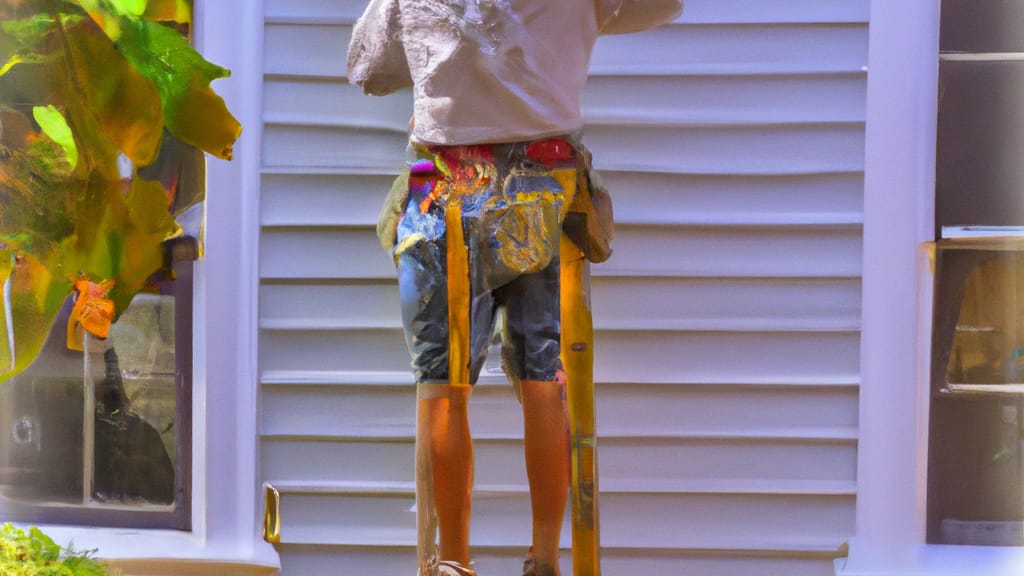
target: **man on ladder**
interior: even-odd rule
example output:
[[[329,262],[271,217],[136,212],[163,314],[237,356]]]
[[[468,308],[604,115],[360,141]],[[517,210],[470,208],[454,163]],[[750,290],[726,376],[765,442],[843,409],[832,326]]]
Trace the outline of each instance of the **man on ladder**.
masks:
[[[580,99],[597,34],[643,30],[676,17],[683,6],[679,0],[372,0],[354,28],[348,61],[349,80],[378,96],[412,85],[414,102],[409,175],[399,178],[382,212],[377,232],[397,264],[403,322],[417,384],[416,485],[419,575],[470,576],[469,528],[473,463],[467,408],[498,314],[502,314],[505,370],[515,384],[523,406],[526,462],[533,521],[533,539],[523,570],[524,576],[559,576],[558,546],[571,477],[573,490],[573,563],[575,576],[599,575],[592,367],[592,340],[586,259],[599,262],[609,255],[610,204],[591,178],[589,154],[580,142]]]

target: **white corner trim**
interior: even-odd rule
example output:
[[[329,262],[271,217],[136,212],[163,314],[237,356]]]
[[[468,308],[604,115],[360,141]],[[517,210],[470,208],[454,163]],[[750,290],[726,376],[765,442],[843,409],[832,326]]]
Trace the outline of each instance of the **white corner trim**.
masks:
[[[205,467],[195,466],[196,478],[205,482],[205,508],[193,516],[196,521],[203,518],[206,558],[279,564],[277,553],[260,538],[261,520],[258,454],[257,317],[259,212],[263,63],[263,1],[227,2],[216,0],[197,0],[195,5],[196,43],[206,58],[233,71],[231,77],[213,83],[244,128],[234,148],[233,162],[211,159],[207,165],[207,229],[204,285],[205,389]]]
[[[939,16],[939,0],[871,0],[864,208],[864,271],[863,282],[857,524],[848,559],[837,562],[837,575],[917,574],[921,568],[919,551],[924,541],[924,511],[927,438],[927,363],[921,363],[931,341],[922,329],[930,315],[921,302],[922,285],[930,280],[927,262],[922,265],[922,246],[933,239],[934,192]]]

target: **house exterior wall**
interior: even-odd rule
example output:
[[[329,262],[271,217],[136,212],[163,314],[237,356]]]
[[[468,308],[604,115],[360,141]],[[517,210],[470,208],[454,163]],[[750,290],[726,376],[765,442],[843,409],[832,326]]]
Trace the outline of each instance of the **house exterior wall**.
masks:
[[[618,226],[614,258],[592,268],[604,574],[831,575],[833,559],[854,531],[858,421],[861,238],[868,0],[690,0],[680,21],[648,33],[599,40],[584,101],[587,142],[615,198]],[[260,456],[262,478],[282,491],[280,558],[285,576],[349,573],[408,574],[414,560],[412,451],[414,390],[399,322],[394,271],[372,232],[378,207],[404,157],[410,95],[370,98],[345,81],[344,54],[352,23],[366,3],[362,0],[265,0],[259,275]],[[529,515],[517,403],[500,374],[486,374],[474,394],[471,411],[478,465],[472,540],[480,573],[515,573],[528,545]]]

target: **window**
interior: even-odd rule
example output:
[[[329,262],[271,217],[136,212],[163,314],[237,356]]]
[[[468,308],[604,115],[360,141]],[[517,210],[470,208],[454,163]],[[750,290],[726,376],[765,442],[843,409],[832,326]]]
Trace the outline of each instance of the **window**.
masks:
[[[933,322],[927,511],[927,542],[937,544],[996,546],[1024,546],[1024,197],[1019,190],[1024,178],[1024,118],[1019,109],[1024,98],[1023,7],[1015,3],[944,0],[942,8],[936,196],[937,247]]]
[[[83,352],[68,350],[64,336],[71,302],[65,305],[39,357],[28,369],[0,387],[0,496],[6,517],[34,523],[160,527],[183,529],[190,528],[191,410],[191,307],[193,242],[188,239],[168,244],[169,257],[174,259],[175,279],[164,282],[160,293],[139,294],[113,327],[107,340],[88,338]]]
[[[1008,236],[989,237],[948,238],[940,241],[936,274],[935,317],[933,323],[933,358],[928,481],[928,542],[942,544],[1024,546],[1024,485],[1022,481],[1024,446],[1024,351],[1024,242]]]

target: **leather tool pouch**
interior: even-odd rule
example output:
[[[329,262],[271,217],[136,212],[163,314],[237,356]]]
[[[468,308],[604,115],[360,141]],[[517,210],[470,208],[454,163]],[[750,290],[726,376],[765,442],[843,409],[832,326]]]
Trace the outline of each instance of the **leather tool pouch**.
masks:
[[[568,213],[563,224],[563,229],[568,236],[584,254],[586,259],[594,263],[604,262],[610,257],[612,250],[611,244],[614,237],[614,219],[611,196],[602,183],[599,175],[593,170],[590,152],[581,147],[576,151],[579,162],[577,191],[568,209]]]

